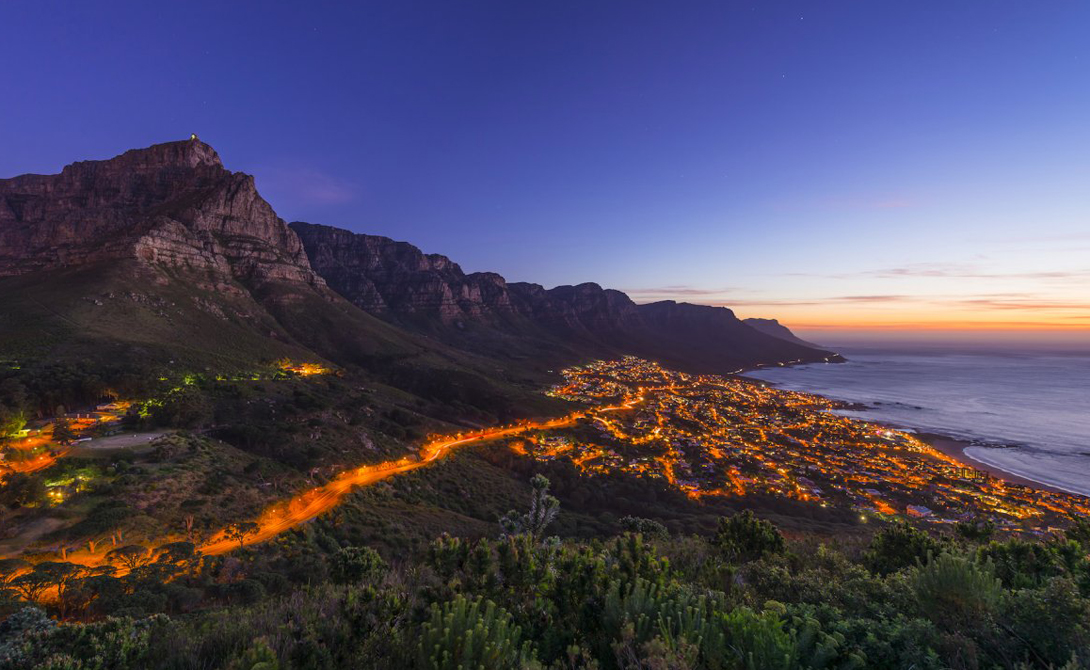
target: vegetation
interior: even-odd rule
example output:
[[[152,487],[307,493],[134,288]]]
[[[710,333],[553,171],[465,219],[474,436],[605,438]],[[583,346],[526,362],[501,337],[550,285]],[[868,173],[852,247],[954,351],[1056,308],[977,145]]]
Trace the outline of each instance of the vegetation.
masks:
[[[1060,536],[1039,541],[981,536],[936,537],[909,525],[888,525],[869,537],[801,535],[789,540],[770,522],[747,511],[722,518],[713,534],[673,535],[657,520],[629,518],[622,525],[652,530],[648,535],[630,531],[584,539],[542,540],[546,526],[557,518],[559,501],[548,493],[550,482],[539,474],[529,485],[530,511],[516,517],[523,526],[515,533],[508,523],[493,538],[441,535],[419,551],[377,551],[348,541],[354,530],[342,523],[318,523],[223,557],[202,557],[192,542],[178,541],[153,552],[128,544],[109,551],[125,574],[55,561],[4,561],[0,571],[8,617],[0,627],[0,668],[316,668],[343,667],[428,668],[768,669],[809,668],[1087,668],[1090,639],[1090,559],[1079,541]],[[68,620],[56,626],[46,613]]]
[[[0,427],[101,401],[139,392],[124,428],[162,437],[116,450],[73,445],[70,454],[44,470],[8,474],[0,488],[0,540],[16,558],[0,560],[0,670],[105,669],[520,668],[608,670],[834,668],[1090,668],[1090,522],[1079,520],[1061,535],[1033,538],[969,520],[941,535],[907,523],[860,525],[853,513],[780,499],[693,499],[654,480],[621,474],[586,478],[570,461],[535,462],[499,442],[481,445],[353,493],[333,511],[271,540],[255,544],[253,519],[270,501],[322,483],[346,465],[400,458],[432,432],[449,432],[453,419],[495,424],[513,412],[460,369],[430,376],[393,360],[382,361],[383,379],[352,374],[297,377],[269,365],[243,373],[176,373],[164,361],[137,358],[115,368],[60,361],[0,370]],[[201,555],[201,544],[225,527],[234,550],[219,556]],[[106,559],[99,568],[81,565],[65,553],[79,549]]]

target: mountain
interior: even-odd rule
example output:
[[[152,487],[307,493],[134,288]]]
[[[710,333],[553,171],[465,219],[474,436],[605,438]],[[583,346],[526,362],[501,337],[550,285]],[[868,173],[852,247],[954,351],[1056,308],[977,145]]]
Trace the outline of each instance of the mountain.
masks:
[[[112,371],[97,382],[116,387],[135,377],[160,376],[160,370],[243,370],[281,358],[328,361],[413,395],[423,400],[486,408],[492,418],[522,414],[539,403],[544,378],[498,368],[495,361],[398,328],[343,299],[312,268],[299,238],[258,193],[252,176],[226,169],[214,149],[195,138],[129,151],[111,159],[73,163],[55,175],[26,175],[0,180],[0,360]]]
[[[299,240],[258,194],[252,176],[226,170],[213,148],[196,139],[131,150],[110,160],[78,162],[65,167],[59,175],[25,175],[0,181],[0,276],[129,259],[149,264],[195,270],[223,280],[234,279],[253,287],[269,281],[304,283],[319,289],[323,284],[310,267]]]
[[[744,323],[754,329],[767,335],[807,347],[820,348],[820,345],[813,344],[796,336],[791,330],[779,323],[777,319],[757,318],[746,318]]]
[[[212,147],[194,138],[129,151],[109,160],[76,162],[55,175],[25,175],[0,181],[0,329],[8,356],[90,355],[109,350],[218,365],[286,355],[332,358],[346,364],[384,354],[407,356],[425,346],[349,305],[313,271],[299,240],[258,193],[252,176],[227,170]],[[337,340],[312,328],[320,322],[339,325],[356,334]]]
[[[0,180],[0,342],[6,359],[87,361],[123,365],[136,361],[168,363],[176,367],[244,368],[256,361],[285,357],[326,360],[366,372],[378,380],[427,397],[453,396],[461,403],[485,396],[491,406],[508,396],[530,397],[555,366],[591,358],[631,353],[696,372],[728,372],[750,364],[822,359],[830,353],[766,335],[742,323],[727,309],[677,303],[635,304],[626,294],[589,283],[548,289],[536,284],[510,283],[495,273],[467,273],[445,256],[424,253],[409,243],[305,223],[286,224],[258,193],[252,176],[225,168],[215,149],[195,138],[128,151],[111,159],[73,163],[55,175],[26,175]]]
[[[516,358],[529,357],[551,363],[574,360],[580,357],[632,353],[695,372],[727,372],[759,363],[824,360],[836,355],[800,341],[786,340],[761,331],[736,318],[730,309],[667,301],[637,306],[626,294],[591,283],[547,289],[537,284],[509,282],[496,273],[464,273],[458,264],[439,254],[425,254],[411,244],[316,224],[293,222],[289,227],[299,235],[313,268],[333,289],[364,310],[416,332],[423,332],[459,348]]]

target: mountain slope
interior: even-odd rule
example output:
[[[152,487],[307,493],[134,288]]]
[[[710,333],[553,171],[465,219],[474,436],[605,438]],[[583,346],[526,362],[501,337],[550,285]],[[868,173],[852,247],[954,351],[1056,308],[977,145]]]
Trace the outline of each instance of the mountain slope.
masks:
[[[226,170],[213,148],[195,139],[129,151],[110,160],[76,162],[55,175],[25,175],[0,181],[0,360],[86,362],[102,367],[141,361],[141,372],[156,364],[178,369],[241,369],[282,357],[324,359],[423,398],[483,405],[505,416],[539,404],[542,379],[497,369],[496,361],[454,349],[372,316],[333,292],[312,269],[300,241],[258,193],[251,176]]]
[[[816,348],[820,348],[820,345],[809,342],[798,337],[788,328],[775,319],[757,318],[748,318],[743,320],[745,324],[758,331],[771,336],[790,342],[804,346]]]
[[[632,353],[696,372],[727,372],[750,364],[825,358],[829,353],[764,335],[740,322],[728,309],[673,303],[637,305],[624,294],[591,283],[547,289],[535,284],[509,283],[495,273],[465,273],[450,259],[389,239],[303,223],[286,224],[260,195],[251,176],[226,169],[213,148],[195,138],[132,150],[108,160],[76,162],[55,175],[26,175],[0,180],[0,346],[4,357],[22,359],[147,359],[194,367],[241,367],[279,357],[318,358],[363,371],[412,392],[470,402],[475,394],[496,405],[506,394],[528,398],[554,366],[590,358]]]
[[[626,294],[591,283],[547,289],[537,284],[509,283],[495,273],[465,274],[457,264],[442,255],[426,254],[408,243],[300,221],[289,225],[300,236],[313,268],[333,289],[364,310],[418,332],[426,332],[458,348],[494,355],[529,357],[552,364],[588,357],[632,353],[666,362],[678,368],[700,372],[726,372],[757,363],[822,360],[836,355],[805,344],[784,340],[753,329],[725,308],[666,302],[638,306]]]

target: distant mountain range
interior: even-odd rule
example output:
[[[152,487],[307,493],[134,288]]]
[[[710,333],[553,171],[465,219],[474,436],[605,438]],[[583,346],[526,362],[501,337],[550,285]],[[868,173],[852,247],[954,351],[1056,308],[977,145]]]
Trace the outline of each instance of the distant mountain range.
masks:
[[[258,193],[252,176],[227,170],[213,148],[195,139],[132,150],[109,160],[76,162],[57,175],[24,175],[0,181],[0,355],[39,357],[107,349],[120,353],[182,358],[212,366],[283,355],[322,358],[342,365],[381,370],[447,368],[464,369],[483,376],[495,375],[495,364],[539,370],[592,357],[631,353],[695,372],[721,373],[752,365],[830,359],[836,355],[798,339],[775,321],[741,321],[728,309],[667,301],[637,306],[626,294],[590,283],[546,289],[536,284],[509,283],[496,273],[465,273],[446,256],[424,254],[408,243],[302,222],[286,224]]]

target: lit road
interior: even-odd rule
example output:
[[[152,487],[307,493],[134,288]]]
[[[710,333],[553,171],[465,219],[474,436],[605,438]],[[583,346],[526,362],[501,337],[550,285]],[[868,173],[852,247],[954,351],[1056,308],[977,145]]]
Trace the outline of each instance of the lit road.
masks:
[[[257,530],[245,537],[245,544],[250,545],[268,540],[285,531],[311,520],[340,504],[352,490],[397,475],[423,467],[452,453],[457,447],[507,437],[533,430],[544,430],[570,426],[580,419],[596,413],[631,409],[644,400],[642,395],[628,397],[618,405],[577,412],[543,422],[529,422],[440,438],[422,446],[418,455],[378,464],[358,467],[340,473],[328,483],[302,492],[287,500],[270,505],[256,520]],[[61,560],[92,567],[108,564],[105,555],[113,546],[103,543],[93,552],[86,548],[66,552]],[[219,555],[241,548],[238,540],[229,538],[227,529],[222,529],[198,548],[202,555]],[[145,544],[157,546],[185,538],[173,534]],[[119,566],[115,576],[124,574],[128,571]]]

